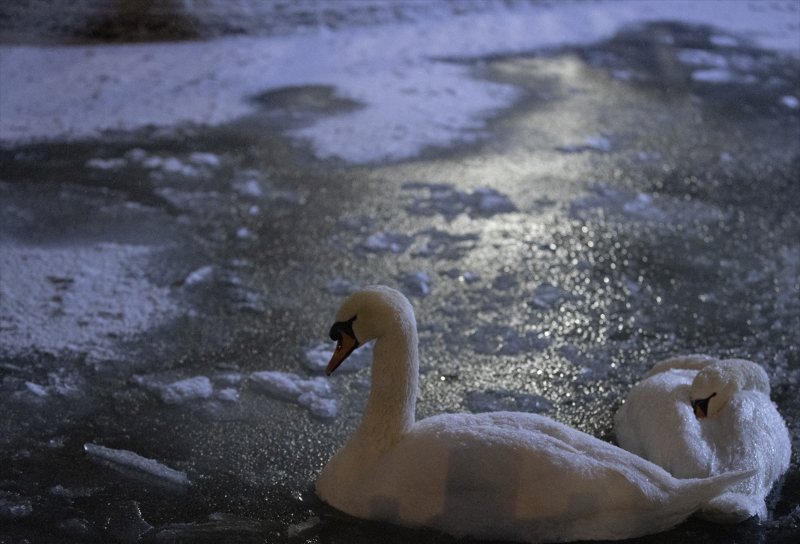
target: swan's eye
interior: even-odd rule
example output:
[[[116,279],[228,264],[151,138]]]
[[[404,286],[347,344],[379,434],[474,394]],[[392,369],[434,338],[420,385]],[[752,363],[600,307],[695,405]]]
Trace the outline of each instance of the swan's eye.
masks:
[[[355,335],[353,329],[353,322],[356,320],[357,316],[353,316],[352,318],[347,321],[336,322],[331,328],[330,333],[330,338],[335,341],[340,342],[343,334],[347,335],[354,339],[355,339]]]
[[[707,417],[708,406],[710,399],[717,395],[714,393],[707,398],[703,399],[697,399],[693,400],[691,404],[693,408],[696,418]]]

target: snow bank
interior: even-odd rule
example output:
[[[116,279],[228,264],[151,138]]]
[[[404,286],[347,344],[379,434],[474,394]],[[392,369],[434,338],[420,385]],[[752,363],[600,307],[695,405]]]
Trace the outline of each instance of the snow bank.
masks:
[[[218,125],[252,113],[259,107],[251,98],[270,90],[290,86],[321,85],[334,87],[336,96],[365,106],[323,118],[310,125],[290,131],[291,136],[308,141],[318,157],[339,157],[352,162],[411,157],[428,146],[447,146],[456,141],[471,141],[484,135],[486,117],[507,106],[519,95],[513,87],[472,78],[469,66],[443,62],[435,59],[517,52],[565,44],[588,44],[610,37],[625,24],[662,20],[709,24],[753,40],[756,44],[800,57],[796,26],[797,2],[727,2],[722,10],[716,1],[673,1],[657,2],[606,1],[523,4],[509,8],[499,3],[495,10],[359,28],[275,37],[240,37],[198,42],[56,47],[0,47],[0,143],[6,144],[60,136],[74,138],[93,136],[106,129],[127,130],[147,125],[170,126],[191,122]],[[196,157],[196,161],[213,166],[212,157]]]

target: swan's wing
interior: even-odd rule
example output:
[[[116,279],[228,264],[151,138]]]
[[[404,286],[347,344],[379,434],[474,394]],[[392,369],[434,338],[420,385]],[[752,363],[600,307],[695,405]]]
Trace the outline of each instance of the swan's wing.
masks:
[[[633,388],[615,418],[615,430],[618,442],[621,447],[658,465],[679,478],[690,478],[705,477],[711,474],[714,467],[714,452],[703,433],[703,429],[694,414],[690,402],[690,390],[692,381],[697,371],[684,369],[672,369],[643,380]]]
[[[791,443],[785,422],[768,396],[758,391],[741,391],[735,395],[716,416],[703,424],[707,439],[714,449],[718,459],[718,466],[716,472],[756,469],[757,473],[733,490],[756,496],[763,500],[770,490],[773,484],[788,468],[791,455]]]

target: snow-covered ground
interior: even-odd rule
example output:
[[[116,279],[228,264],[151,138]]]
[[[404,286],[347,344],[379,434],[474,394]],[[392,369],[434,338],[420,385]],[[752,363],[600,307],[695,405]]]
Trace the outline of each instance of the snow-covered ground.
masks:
[[[313,125],[292,129],[289,134],[308,143],[319,158],[337,157],[353,163],[408,158],[428,147],[475,140],[484,134],[486,118],[513,103],[518,94],[515,87],[472,78],[470,66],[442,61],[445,57],[466,57],[526,51],[569,44],[589,44],[609,37],[625,25],[658,20],[671,20],[712,25],[726,33],[719,40],[745,39],[759,46],[800,57],[800,6],[797,2],[703,1],[674,1],[660,2],[603,1],[524,4],[510,8],[498,1],[490,11],[404,22],[338,30],[301,28],[293,35],[270,37],[233,37],[202,42],[54,47],[0,46],[0,141],[3,145],[61,137],[78,138],[93,136],[106,129],[127,130],[147,125],[172,126],[181,123],[222,124],[255,112],[257,105],[250,99],[266,91],[289,86],[332,85],[337,97],[356,101],[364,107],[318,119]]]

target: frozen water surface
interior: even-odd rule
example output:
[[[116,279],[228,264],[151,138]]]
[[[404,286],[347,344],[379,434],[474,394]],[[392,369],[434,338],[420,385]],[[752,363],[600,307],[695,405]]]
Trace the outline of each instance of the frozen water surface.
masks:
[[[185,18],[226,37],[193,42],[0,46],[0,540],[12,542],[379,542],[451,542],[443,534],[353,520],[320,503],[312,486],[319,471],[357,425],[370,389],[371,345],[361,347],[330,379],[323,374],[333,348],[328,335],[338,305],[358,286],[383,283],[407,292],[418,316],[421,349],[418,418],[442,413],[511,410],[537,412],[613,443],[613,416],[629,390],[658,359],[695,352],[754,360],[768,372],[774,399],[795,444],[790,469],[768,498],[769,517],[723,527],[698,519],[635,542],[795,542],[800,526],[800,217],[798,7],[796,2],[658,2],[296,2],[274,17],[278,3],[236,3],[252,9],[249,18],[212,0],[182,4]],[[0,25],[25,22],[23,1]],[[72,14],[50,28],[83,29]]]

